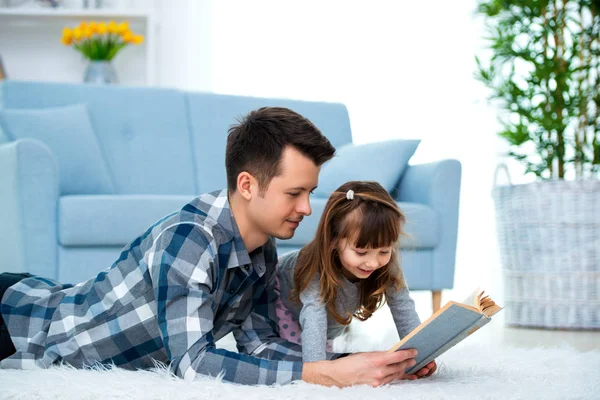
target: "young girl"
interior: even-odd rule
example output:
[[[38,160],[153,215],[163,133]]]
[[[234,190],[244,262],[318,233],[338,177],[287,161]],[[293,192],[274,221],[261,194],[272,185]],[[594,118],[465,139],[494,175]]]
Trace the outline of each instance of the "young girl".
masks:
[[[301,250],[283,255],[278,262],[277,284],[280,295],[276,305],[280,335],[289,341],[302,344],[303,362],[324,360],[332,339],[341,335],[354,316],[363,321],[368,319],[384,300],[389,304],[400,339],[421,323],[407,288],[399,265],[397,243],[403,232],[405,217],[388,192],[377,182],[350,181],[338,188],[329,198],[319,223],[315,238]],[[429,364],[428,375],[435,371],[435,364]]]

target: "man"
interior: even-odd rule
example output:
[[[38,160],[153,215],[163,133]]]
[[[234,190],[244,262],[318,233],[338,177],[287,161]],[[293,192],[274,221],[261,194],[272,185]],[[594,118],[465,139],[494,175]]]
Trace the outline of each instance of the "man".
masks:
[[[311,213],[309,195],[316,188],[321,165],[333,156],[335,149],[312,123],[293,111],[282,108],[263,108],[252,112],[229,132],[226,150],[227,190],[201,195],[176,212],[160,220],[123,249],[119,258],[110,268],[91,280],[72,286],[37,277],[9,274],[0,275],[1,314],[5,325],[0,333],[0,368],[46,367],[61,360],[75,366],[113,363],[126,369],[148,368],[155,365],[155,360],[169,364],[174,374],[192,380],[197,374],[215,376],[223,371],[225,380],[246,384],[282,384],[300,380],[327,385],[384,384],[399,378],[416,379],[403,373],[414,364],[415,351],[411,350],[394,353],[364,353],[341,358],[332,353],[329,360],[315,363],[301,363],[301,347],[279,338],[274,321],[274,284],[277,255],[273,238],[291,238],[302,219]],[[240,353],[217,349],[214,342],[233,331]],[[417,375],[424,376],[434,372],[424,367]]]

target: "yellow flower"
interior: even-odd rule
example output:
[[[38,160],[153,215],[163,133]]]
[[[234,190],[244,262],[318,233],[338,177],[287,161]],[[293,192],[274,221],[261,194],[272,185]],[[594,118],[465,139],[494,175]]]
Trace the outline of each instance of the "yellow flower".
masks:
[[[97,22],[93,21],[92,20],[89,24],[89,29],[90,29],[92,33],[97,33],[98,27],[98,26]]]
[[[69,27],[65,27],[63,30],[63,34],[61,40],[62,43],[67,46],[71,44],[73,39],[73,32]]]
[[[66,36],[68,35],[63,35],[62,39],[61,37],[61,42],[66,46],[67,46],[71,45],[73,40],[73,36],[72,35]]]
[[[82,39],[84,34],[81,28],[82,27],[77,27],[73,29],[73,36],[76,41],[78,41]]]
[[[90,38],[92,37],[94,32],[93,31],[90,27],[89,24],[83,31],[84,38]]]
[[[118,33],[122,34],[128,31],[129,31],[129,26],[128,22],[124,21],[120,23],[117,28],[118,32]]]
[[[107,25],[105,22],[99,22],[97,28],[97,33],[100,35],[104,35],[107,31],[108,30]]]
[[[125,43],[132,43],[134,40],[134,36],[132,32],[130,31],[125,31],[122,36]]]
[[[118,26],[115,21],[110,21],[108,25],[108,32],[112,34],[117,34],[118,32]]]
[[[85,31],[87,27],[87,23],[86,21],[82,21],[79,26],[79,28],[82,30],[80,31]]]
[[[133,37],[133,43],[137,45],[142,44],[144,40],[144,36],[138,34]]]

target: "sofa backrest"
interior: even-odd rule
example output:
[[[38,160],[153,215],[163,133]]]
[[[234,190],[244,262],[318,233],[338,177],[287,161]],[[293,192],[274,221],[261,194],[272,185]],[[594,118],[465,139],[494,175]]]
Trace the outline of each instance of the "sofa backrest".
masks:
[[[89,115],[103,155],[114,182],[115,192],[119,194],[169,194],[192,195],[196,194],[187,114],[184,93],[175,90],[77,84],[7,81],[2,83],[1,92],[2,107],[9,109],[26,109],[62,106],[74,104],[87,104]]]
[[[345,105],[337,103],[313,102],[284,99],[270,99],[197,92],[185,92],[172,89],[17,81],[2,81],[0,85],[0,107],[8,109],[35,109],[80,104],[86,104],[103,156],[114,181],[115,193],[120,194],[154,194],[195,195],[226,187],[225,158],[225,146],[229,127],[250,111],[265,106],[277,106],[290,108],[311,120],[328,138],[336,148],[352,141],[349,117]]]
[[[193,154],[197,168],[197,186],[200,193],[226,188],[227,183],[225,168],[225,151],[228,128],[250,111],[266,106],[272,106],[285,107],[293,110],[311,120],[332,143],[336,148],[352,141],[349,119],[347,109],[343,104],[335,103],[301,101],[295,100],[259,98],[208,93],[188,92],[187,99],[192,134]]]

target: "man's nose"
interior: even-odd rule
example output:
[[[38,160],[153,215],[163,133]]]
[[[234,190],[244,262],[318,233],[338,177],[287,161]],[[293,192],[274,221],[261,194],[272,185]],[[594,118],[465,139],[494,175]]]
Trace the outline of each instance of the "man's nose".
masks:
[[[310,203],[309,196],[302,196],[302,199],[299,200],[296,210],[299,214],[307,216],[311,215],[312,211]]]

